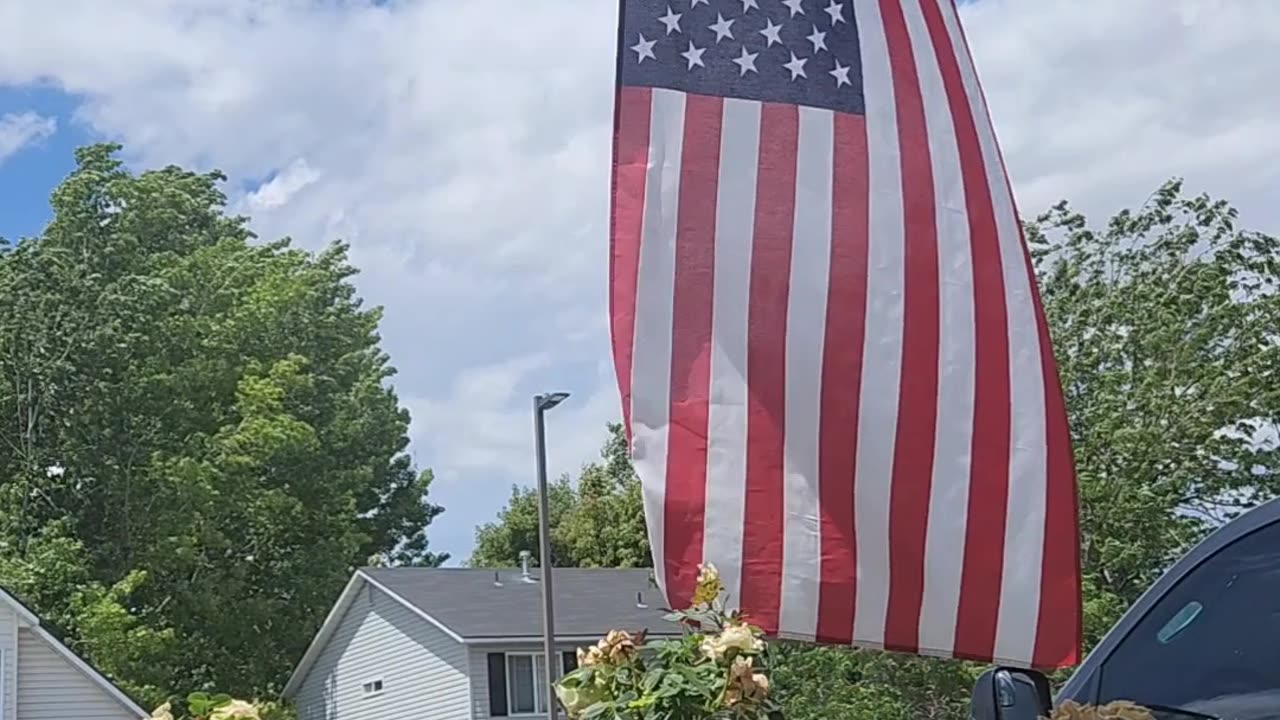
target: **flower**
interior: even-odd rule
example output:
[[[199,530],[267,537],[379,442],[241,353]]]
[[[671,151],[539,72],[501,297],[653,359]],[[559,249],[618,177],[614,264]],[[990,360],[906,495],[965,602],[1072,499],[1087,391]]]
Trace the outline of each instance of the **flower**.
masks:
[[[238,718],[242,718],[246,720],[259,720],[259,714],[257,708],[253,705],[247,702],[239,700],[232,700],[213,711],[210,716],[210,720],[230,720]]]
[[[699,564],[699,574],[695,591],[692,601],[694,605],[710,604],[718,598],[723,591],[723,583],[716,568],[713,564]]]
[[[604,639],[600,640],[595,646],[588,648],[579,648],[577,652],[578,664],[582,666],[590,666],[605,663],[617,664],[631,657],[636,652],[637,639],[627,632],[620,630],[611,630]]]
[[[629,657],[635,652],[636,644],[630,633],[620,630],[611,630],[600,644],[601,650],[607,653],[609,660],[616,663]]]
[[[754,703],[760,703],[766,698],[769,688],[769,682],[767,676],[755,671],[754,660],[751,656],[738,656],[734,661],[730,669],[730,675],[725,694],[726,705],[732,706],[743,702]]]
[[[601,664],[605,659],[598,646],[593,646],[589,648],[577,648],[577,660],[579,666],[586,667]]]
[[[154,720],[174,720],[172,713],[172,707],[170,702],[166,702],[154,710],[150,717]]]
[[[750,627],[744,624],[733,624],[724,628],[719,635],[705,639],[700,648],[705,657],[718,661],[727,655],[730,650],[735,650],[739,653],[759,653],[764,649],[764,643],[754,633]]]

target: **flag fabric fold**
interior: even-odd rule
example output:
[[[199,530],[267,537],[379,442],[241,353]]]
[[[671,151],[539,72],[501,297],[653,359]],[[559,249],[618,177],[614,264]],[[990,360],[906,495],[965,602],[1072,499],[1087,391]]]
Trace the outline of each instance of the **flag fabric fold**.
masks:
[[[688,602],[701,563],[715,563],[735,604],[773,636],[1046,668],[1075,664],[1082,644],[1076,479],[1061,387],[1014,200],[973,61],[953,0],[621,0],[614,148],[610,275],[613,351],[633,460],[641,479],[656,575],[672,606]]]

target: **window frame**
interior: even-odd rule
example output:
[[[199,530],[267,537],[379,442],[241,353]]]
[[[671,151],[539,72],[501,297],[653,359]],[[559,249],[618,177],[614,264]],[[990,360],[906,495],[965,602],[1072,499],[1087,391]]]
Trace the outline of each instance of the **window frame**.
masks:
[[[363,698],[372,698],[380,696],[385,692],[385,682],[382,676],[368,679],[362,682],[361,688]],[[378,687],[373,688],[374,684]]]
[[[508,717],[539,717],[547,715],[547,689],[542,686],[539,677],[538,660],[544,658],[544,653],[531,651],[504,652],[504,680],[506,687]],[[534,711],[516,711],[515,706],[515,696],[512,685],[512,668],[511,661],[512,657],[530,657],[530,669],[534,699]]]

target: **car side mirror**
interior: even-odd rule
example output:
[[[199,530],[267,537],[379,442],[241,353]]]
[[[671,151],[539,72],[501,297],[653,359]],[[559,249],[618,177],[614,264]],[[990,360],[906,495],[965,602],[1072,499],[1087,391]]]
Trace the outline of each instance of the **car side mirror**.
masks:
[[[1038,720],[1049,717],[1052,710],[1051,688],[1047,678],[1040,673],[1030,670],[1007,668],[993,668],[983,673],[975,683],[970,706],[970,720]]]

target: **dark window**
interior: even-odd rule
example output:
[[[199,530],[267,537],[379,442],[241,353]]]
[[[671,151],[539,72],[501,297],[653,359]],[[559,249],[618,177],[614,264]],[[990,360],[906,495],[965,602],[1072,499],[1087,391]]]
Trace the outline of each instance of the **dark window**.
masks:
[[[488,673],[489,707],[489,714],[494,717],[507,716],[508,712],[508,707],[506,685],[506,662],[504,653],[488,653],[487,657]]]
[[[1263,527],[1227,546],[1201,564],[1164,595],[1101,665],[1099,693],[1101,703],[1118,699],[1179,708],[1216,717],[1255,720],[1280,717],[1280,522]],[[1185,716],[1162,712],[1161,717],[1177,718]]]

